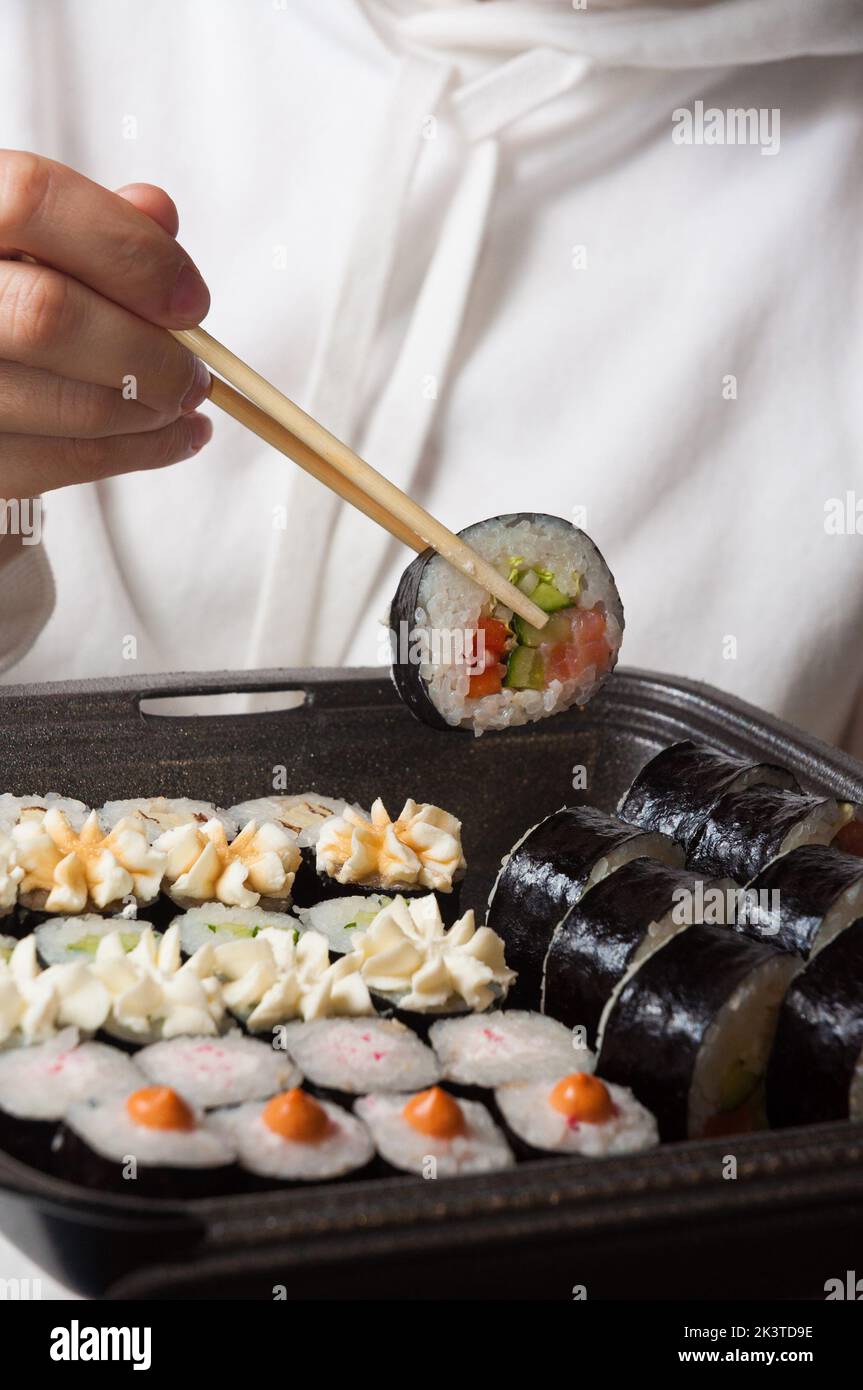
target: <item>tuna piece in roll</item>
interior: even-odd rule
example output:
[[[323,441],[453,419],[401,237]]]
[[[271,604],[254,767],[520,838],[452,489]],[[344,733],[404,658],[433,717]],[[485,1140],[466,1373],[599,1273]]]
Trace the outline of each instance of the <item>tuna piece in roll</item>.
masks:
[[[549,617],[543,627],[533,627],[430,549],[413,560],[400,582],[389,615],[394,680],[399,693],[415,717],[439,729],[460,728],[480,733],[529,723],[574,706],[583,706],[595,694],[617,661],[624,625],[623,609],[611,572],[591,539],[562,518],[541,514],[510,514],[474,524],[459,534]]]
[[[782,1007],[767,1076],[767,1108],[770,1125],[774,1127],[863,1118],[863,920],[859,920],[825,946],[794,981]]]
[[[647,830],[662,831],[681,843],[687,851],[711,810],[725,793],[761,784],[800,790],[792,772],[778,766],[758,763],[705,748],[689,740],[683,740],[664,749],[643,767],[620,802],[619,813],[622,818]]]
[[[711,810],[690,847],[689,861],[692,868],[707,874],[727,876],[747,885],[774,860],[803,845],[829,844],[849,820],[853,808],[828,797],[809,795],[771,786],[757,785],[744,790],[727,792]]]
[[[680,868],[684,852],[666,836],[642,831],[592,807],[561,808],[527,832],[504,861],[489,899],[487,925],[504,941],[508,965],[519,973],[508,1000],[513,1007],[537,1008],[540,1002],[544,961],[555,929],[588,889],[625,864],[638,857],[650,856]]]
[[[661,1137],[665,1141],[743,1132],[765,1126],[763,1082],[780,1006],[797,965],[794,957],[720,927],[695,925],[677,934],[639,966],[623,984],[604,1024],[597,1068],[605,1080],[629,1087],[657,1118]]]

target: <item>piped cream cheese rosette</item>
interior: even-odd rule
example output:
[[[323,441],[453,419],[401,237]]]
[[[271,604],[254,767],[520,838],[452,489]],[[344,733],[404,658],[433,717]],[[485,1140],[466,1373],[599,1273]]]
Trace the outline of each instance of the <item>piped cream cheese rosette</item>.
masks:
[[[35,936],[30,935],[17,943],[7,962],[0,959],[0,1047],[30,1044],[50,1038],[59,1028],[74,1026],[86,1033],[94,1033],[105,1023],[110,1007],[110,994],[84,963],[73,963],[51,966],[43,970],[38,963]]]
[[[150,846],[144,833],[131,822],[121,821],[107,833],[101,827],[94,811],[77,830],[62,811],[51,806],[42,814],[24,816],[11,830],[16,865],[23,871],[19,886],[19,899],[25,906],[66,915],[82,913],[91,906],[101,910],[128,900],[144,906],[157,898],[165,866],[165,856]]]
[[[183,907],[215,901],[231,907],[251,908],[260,903],[285,904],[289,902],[294,879],[301,857],[296,838],[276,823],[251,821],[230,841],[224,826],[217,818],[201,825],[191,823],[167,831],[155,840],[154,849],[165,856],[165,887],[170,897]]]
[[[304,1021],[336,1015],[371,1015],[373,1008],[368,990],[357,970],[357,963],[348,964],[346,957],[330,963],[327,939],[322,934],[312,931],[305,932],[296,940],[292,932],[276,928],[266,928],[251,939],[238,940],[211,947],[214,969],[223,981],[222,996],[227,1007],[254,1033],[266,1032],[287,1021],[302,1017]]]
[[[342,884],[356,884],[385,889],[426,889],[449,892],[466,867],[461,841],[461,823],[452,815],[436,806],[407,800],[396,820],[392,820],[381,799],[376,799],[369,816],[348,805],[341,816],[334,816],[323,824],[317,844],[316,865],[318,873],[327,875]]]
[[[103,937],[88,969],[106,988],[110,997],[110,1008],[105,1024],[106,1031],[123,1040],[144,1043],[186,1034],[211,1035],[219,1032],[226,1014],[220,984],[212,972],[212,948],[206,945],[184,962],[181,955],[179,925],[173,924],[160,940],[148,926],[132,951],[126,951],[120,930]]]
[[[24,876],[24,872],[17,860],[14,841],[10,830],[0,826],[0,918],[13,910],[17,902],[20,882]]]
[[[506,966],[503,940],[486,926],[476,928],[473,910],[466,912],[449,930],[445,928],[436,899],[431,895],[410,901],[399,897],[380,911],[368,929],[356,936],[354,950],[345,961],[354,962],[370,991],[411,1012],[447,1012],[462,1009],[481,1012],[504,997],[517,975]]]

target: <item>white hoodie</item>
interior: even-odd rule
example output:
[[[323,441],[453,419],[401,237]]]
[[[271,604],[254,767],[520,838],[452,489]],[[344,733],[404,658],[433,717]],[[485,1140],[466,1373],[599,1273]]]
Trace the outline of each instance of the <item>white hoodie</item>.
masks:
[[[2,143],[41,150],[110,186],[143,179],[163,184],[180,205],[182,238],[214,293],[207,327],[453,527],[515,509],[570,515],[594,536],[616,574],[627,611],[626,662],[707,680],[833,739],[863,744],[852,728],[863,685],[863,536],[852,529],[859,497],[863,532],[860,154],[863,125],[863,6],[853,0],[732,0],[647,8],[553,0],[119,0],[5,0],[0,96]],[[379,655],[378,619],[409,555],[230,420],[217,417],[214,443],[180,467],[60,491],[46,498],[44,540],[0,567],[0,647],[11,682],[162,670],[375,662]],[[731,143],[735,110],[760,112],[752,143]]]

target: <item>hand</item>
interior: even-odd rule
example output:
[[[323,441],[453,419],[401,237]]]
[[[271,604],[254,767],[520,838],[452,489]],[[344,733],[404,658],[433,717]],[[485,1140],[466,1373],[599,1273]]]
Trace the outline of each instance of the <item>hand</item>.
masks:
[[[0,150],[0,499],[28,498],[50,489],[174,463],[195,453],[210,439],[212,423],[194,410],[205,398],[210,379],[202,363],[162,330],[196,326],[209,310],[209,293],[199,273],[175,239],[178,213],[169,197],[158,189],[139,184],[115,194],[56,162],[28,153]]]

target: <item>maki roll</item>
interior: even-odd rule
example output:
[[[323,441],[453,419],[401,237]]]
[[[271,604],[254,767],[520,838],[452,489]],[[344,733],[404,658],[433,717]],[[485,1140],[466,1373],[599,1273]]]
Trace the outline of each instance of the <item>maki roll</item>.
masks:
[[[754,762],[697,745],[690,740],[683,740],[664,749],[643,767],[621,800],[617,813],[624,819],[646,830],[661,831],[681,843],[687,852],[710,811],[726,792],[741,791],[755,785],[764,785],[800,791],[798,782],[791,772],[779,766]]]
[[[44,1042],[0,1053],[0,1146],[24,1161],[44,1164],[49,1156],[57,1125],[72,1104],[128,1091],[143,1083],[143,1076],[131,1059],[123,1052],[99,1042],[80,1042],[78,1030],[70,1026]]]
[[[504,999],[516,975],[506,964],[503,941],[487,927],[476,928],[473,910],[468,911],[447,931],[433,895],[407,901],[400,896],[381,910],[367,930],[357,935],[353,952],[344,958],[345,968],[355,967],[382,1011],[390,1010],[423,1033],[432,1019],[444,1015],[485,1010]]]
[[[356,963],[349,964],[346,957],[331,964],[325,937],[313,931],[304,932],[295,942],[294,933],[266,928],[253,939],[229,941],[207,949],[206,959],[222,982],[222,1002],[250,1033],[269,1033],[291,1020],[302,1018],[306,1020],[320,1019],[335,1015],[366,1016],[374,1012],[368,990],[358,972]]]
[[[377,1018],[339,1018],[288,1023],[283,1030],[284,1044],[310,1085],[334,1099],[342,1100],[372,1091],[407,1092],[434,1085],[440,1078],[440,1068],[433,1052],[409,1029],[397,1021]]]
[[[45,795],[16,796],[9,793],[0,794],[0,823],[11,828],[27,820],[41,821],[48,809],[53,808],[63,813],[71,826],[76,830],[80,830],[91,813],[89,807],[77,799],[62,797],[58,793],[50,792]]]
[[[292,889],[292,900],[295,906],[311,906],[318,902],[324,894],[316,866],[316,849],[321,830],[330,819],[343,816],[350,804],[344,800],[309,792],[287,795],[273,795],[246,801],[231,807],[228,814],[234,818],[242,829],[251,820],[274,823],[295,837],[301,857]],[[356,804],[349,808],[367,819],[369,814]]]
[[[514,1158],[505,1138],[484,1106],[477,1102],[458,1100],[436,1085],[409,1097],[384,1093],[369,1094],[356,1102],[355,1112],[369,1129],[379,1154],[393,1170],[418,1174],[425,1178],[448,1177],[464,1174],[484,1174],[513,1167]]]
[[[94,914],[83,914],[79,916],[54,918],[37,927],[34,933],[39,956],[46,966],[94,960],[101,941],[107,936],[115,934],[126,953],[135,949],[149,923],[122,918],[107,918]]]
[[[532,1082],[553,1075],[562,1075],[575,1066],[581,1072],[593,1072],[595,1059],[591,1052],[577,1046],[577,1040],[563,1024],[547,1015],[518,1010],[498,1010],[485,1015],[472,1015],[435,1022],[430,1029],[429,1039],[440,1064],[443,1080],[470,1089],[499,1087],[511,1082]]]
[[[202,825],[188,823],[164,832],[154,842],[153,849],[164,856],[165,891],[172,901],[184,908],[219,902],[230,907],[282,910],[290,904],[292,887],[301,859],[296,837],[274,822],[250,822],[230,841],[221,820],[213,819]]]
[[[863,913],[863,859],[843,853],[830,846],[812,844],[800,846],[771,863],[750,885],[749,892],[755,896],[754,911],[746,914],[737,928],[755,939],[763,939],[780,949],[796,952],[806,960],[824,947]]]
[[[672,840],[658,832],[644,832],[590,806],[562,808],[529,830],[504,860],[488,901],[487,926],[503,940],[509,965],[518,972],[518,980],[509,998],[512,1006],[535,1008],[540,1004],[544,961],[555,930],[567,913],[593,885],[635,858],[649,856],[674,866],[682,866],[683,852]]]
[[[863,920],[858,920],[826,945],[793,981],[782,1007],[767,1074],[767,1111],[770,1124],[775,1127],[863,1118]]]
[[[38,959],[35,936],[31,934],[15,942],[7,961],[0,961],[0,1048],[26,1047],[51,1039],[59,1029],[71,1026],[88,1033],[95,1033],[104,1023],[111,1005],[110,994],[84,963],[64,963],[41,969]]]
[[[381,800],[376,799],[368,816],[348,806],[342,815],[331,817],[321,828],[316,847],[317,899],[362,893],[416,896],[434,892],[449,921],[457,914],[458,886],[466,868],[461,838],[461,823],[456,817],[434,805],[407,800],[394,821]]]
[[[656,1146],[659,1137],[655,1118],[625,1087],[607,1083],[589,1073],[575,1072],[559,1076],[550,1073],[540,1079],[513,1082],[495,1090],[495,1102],[519,1150],[526,1155],[554,1153],[592,1157],[638,1152]]]
[[[656,1115],[664,1141],[744,1132],[765,1126],[763,1081],[781,1003],[796,966],[793,957],[719,927],[695,925],[675,935],[625,979],[602,1025],[598,1068],[607,1081],[626,1086]]]
[[[103,1026],[108,1037],[132,1046],[142,1046],[179,1035],[214,1035],[223,1028],[225,1017],[225,1004],[219,982],[213,973],[212,948],[202,950],[184,962],[180,952],[179,928],[173,924],[160,940],[147,926],[134,949],[126,953],[118,932],[111,933],[100,941],[88,973],[105,988],[109,997],[109,1010]]]
[[[19,884],[24,875],[24,871],[17,862],[14,840],[9,829],[0,822],[0,919],[8,916],[14,912],[17,904]]]
[[[96,812],[91,812],[80,828],[54,803],[43,812],[24,815],[11,830],[17,864],[23,871],[19,886],[19,902],[26,908],[53,914],[68,915],[132,904],[138,909],[154,902],[158,896],[165,868],[165,857],[148,840],[140,824],[121,819],[109,832],[101,828]]]
[[[237,834],[238,823],[230,813],[219,809],[209,802],[182,798],[167,798],[163,796],[107,801],[98,812],[100,822],[106,830],[111,830],[123,819],[142,829],[151,843],[164,832],[190,823],[202,825],[213,819],[220,820],[230,838]]]
[[[304,929],[316,931],[326,938],[331,952],[336,955],[345,955],[353,950],[358,933],[368,929],[382,910],[393,902],[393,898],[384,895],[371,893],[367,896],[351,896],[326,899],[310,907],[295,908],[296,916]]]
[[[315,1098],[304,1090],[295,1088],[274,1096],[265,1103],[248,1103],[216,1114],[212,1121],[237,1149],[240,1167],[255,1179],[300,1183],[327,1181],[360,1173],[371,1164],[376,1150],[365,1124],[340,1106]]]
[[[55,1153],[57,1165],[65,1178],[91,1188],[156,1197],[195,1197],[227,1193],[236,1187],[235,1148],[229,1137],[170,1087],[145,1085],[131,1092],[74,1104],[67,1109]]]
[[[757,785],[744,790],[727,792],[712,808],[690,845],[689,862],[692,868],[707,874],[728,876],[746,885],[773,860],[802,845],[829,844],[851,815],[851,807],[831,798],[804,794],[773,786]]]
[[[174,920],[179,929],[181,950],[185,956],[192,956],[202,947],[209,944],[220,945],[233,941],[254,939],[265,929],[290,932],[295,941],[301,929],[301,923],[292,915],[267,911],[257,908],[230,907],[215,901],[190,910]]]
[[[267,1099],[283,1089],[298,1086],[303,1078],[286,1054],[235,1031],[222,1037],[182,1037],[156,1043],[144,1048],[135,1055],[136,1065],[152,1083],[178,1091],[196,1109],[207,1110]]]
[[[623,609],[611,572],[593,541],[563,518],[525,512],[502,516],[469,526],[459,535],[549,616],[544,627],[534,628],[431,550],[423,551],[404,572],[391,606],[389,618],[394,685],[412,713],[423,722],[440,729],[463,728],[475,733],[522,725],[588,702],[616,664],[623,633]]]
[[[588,1044],[594,1047],[602,1012],[611,994],[628,970],[642,962],[672,935],[695,921],[693,911],[705,896],[703,881],[691,874],[653,859],[639,858],[630,861],[597,885],[569,910],[554,931],[545,959],[542,992],[542,1009],[570,1028],[584,1027]],[[724,922],[725,884],[719,883],[715,896],[721,905],[713,920]]]

